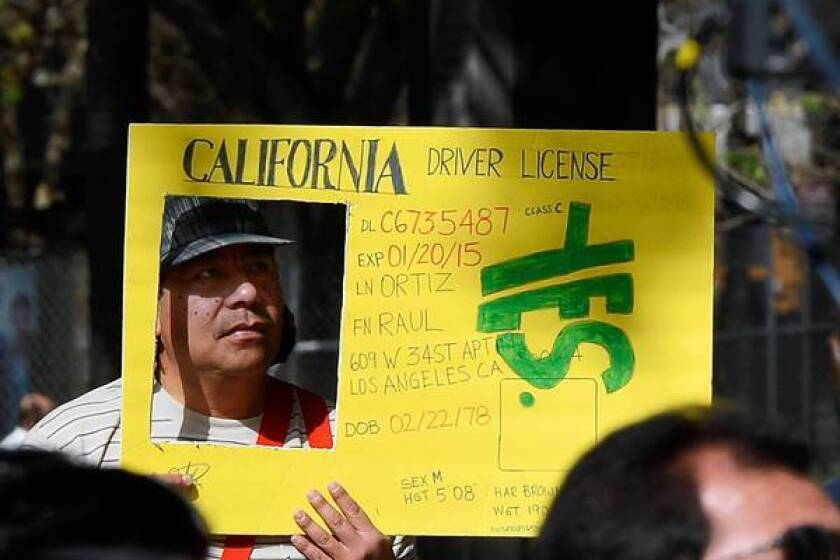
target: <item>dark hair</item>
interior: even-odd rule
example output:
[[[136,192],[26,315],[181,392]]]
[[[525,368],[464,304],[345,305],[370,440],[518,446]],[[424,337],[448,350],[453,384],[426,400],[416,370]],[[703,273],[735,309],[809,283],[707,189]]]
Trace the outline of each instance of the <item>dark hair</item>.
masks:
[[[108,552],[107,557],[139,557],[142,552],[150,558],[153,553],[163,557],[204,560],[207,546],[204,524],[185,501],[163,485],[150,479],[115,469],[102,470],[74,465],[56,454],[26,450],[22,451],[0,451],[0,558],[70,558],[86,550]]]
[[[272,363],[285,363],[288,359],[296,344],[297,340],[297,332],[296,321],[291,309],[284,305],[282,317],[282,322],[281,339],[277,357]]]
[[[777,467],[803,475],[809,471],[811,464],[807,447],[797,441],[770,431],[765,425],[749,421],[733,410],[697,407],[664,413],[614,432],[581,458],[568,475],[552,506],[535,545],[534,560],[692,560],[701,558],[708,542],[709,528],[701,507],[691,473],[676,467],[676,461],[690,451],[711,445],[720,445],[731,449],[735,462],[757,468]]]

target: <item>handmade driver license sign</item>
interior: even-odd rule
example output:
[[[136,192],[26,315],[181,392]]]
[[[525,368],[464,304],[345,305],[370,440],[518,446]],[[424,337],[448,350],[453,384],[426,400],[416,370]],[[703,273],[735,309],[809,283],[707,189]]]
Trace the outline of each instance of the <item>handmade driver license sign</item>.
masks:
[[[565,474],[582,453],[616,428],[671,406],[710,402],[713,220],[713,186],[679,134],[651,132],[574,132],[533,130],[264,126],[133,125],[130,131],[128,176],[124,354],[125,388],[123,460],[126,467],[148,473],[189,472],[197,478],[195,501],[216,534],[288,534],[298,532],[291,513],[306,505],[305,492],[341,480],[385,534],[528,536],[536,532]],[[345,205],[346,225],[335,432],[332,449],[290,449],[191,442],[153,443],[150,439],[161,226],[165,196],[189,195]],[[304,226],[299,235],[320,235]]]

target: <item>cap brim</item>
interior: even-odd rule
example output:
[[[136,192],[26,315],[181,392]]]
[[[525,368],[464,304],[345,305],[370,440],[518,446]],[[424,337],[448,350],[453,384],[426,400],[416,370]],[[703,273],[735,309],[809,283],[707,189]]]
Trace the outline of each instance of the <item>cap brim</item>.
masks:
[[[199,239],[189,244],[179,251],[175,257],[171,259],[165,259],[161,264],[168,265],[179,265],[187,262],[211,251],[228,246],[242,244],[248,244],[271,245],[278,246],[293,243],[292,240],[262,235],[243,233],[230,233],[226,234],[219,234]]]

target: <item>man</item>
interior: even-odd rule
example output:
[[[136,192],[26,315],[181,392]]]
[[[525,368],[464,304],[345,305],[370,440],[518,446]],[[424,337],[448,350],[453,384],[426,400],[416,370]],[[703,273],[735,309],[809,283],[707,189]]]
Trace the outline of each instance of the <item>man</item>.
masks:
[[[9,449],[18,447],[23,443],[26,433],[55,407],[53,400],[49,397],[40,393],[27,393],[21,399],[19,405],[19,425],[0,442],[0,448],[4,448]]]
[[[807,447],[771,433],[731,412],[707,409],[692,409],[662,414],[615,432],[583,457],[570,472],[554,502],[536,543],[534,559],[643,560],[826,560],[840,558],[840,513],[808,476],[810,464]]]
[[[284,360],[293,346],[294,324],[290,311],[285,306],[274,257],[274,247],[289,242],[271,235],[259,210],[250,202],[192,197],[168,198],[165,207],[160,259],[161,276],[156,327],[157,357],[152,412],[152,438],[157,441],[209,441],[239,445],[272,445],[290,447],[332,447],[334,410],[315,395],[267,377],[267,368],[278,360]],[[210,555],[228,560],[282,558],[412,558],[413,544],[397,537],[392,547],[342,487],[331,483],[329,491],[341,511],[335,509],[319,492],[311,491],[307,497],[331,532],[324,531],[301,510],[294,516],[304,535],[254,540],[233,537],[212,543]],[[38,424],[27,441],[34,446],[58,449],[100,466],[115,466],[119,463],[121,386],[119,379],[61,407]]]

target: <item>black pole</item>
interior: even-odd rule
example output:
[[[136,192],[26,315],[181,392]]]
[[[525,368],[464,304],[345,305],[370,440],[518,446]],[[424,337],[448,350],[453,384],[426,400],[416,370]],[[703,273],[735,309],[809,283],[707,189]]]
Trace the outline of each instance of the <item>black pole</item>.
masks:
[[[86,205],[90,275],[90,317],[93,341],[92,366],[92,383],[103,383],[119,376],[121,332],[122,286],[126,160],[128,123],[147,120],[148,110],[147,64],[148,44],[148,6],[145,0],[114,2],[107,0],[88,0],[88,45],[86,80],[86,141],[85,145],[86,175]]]

